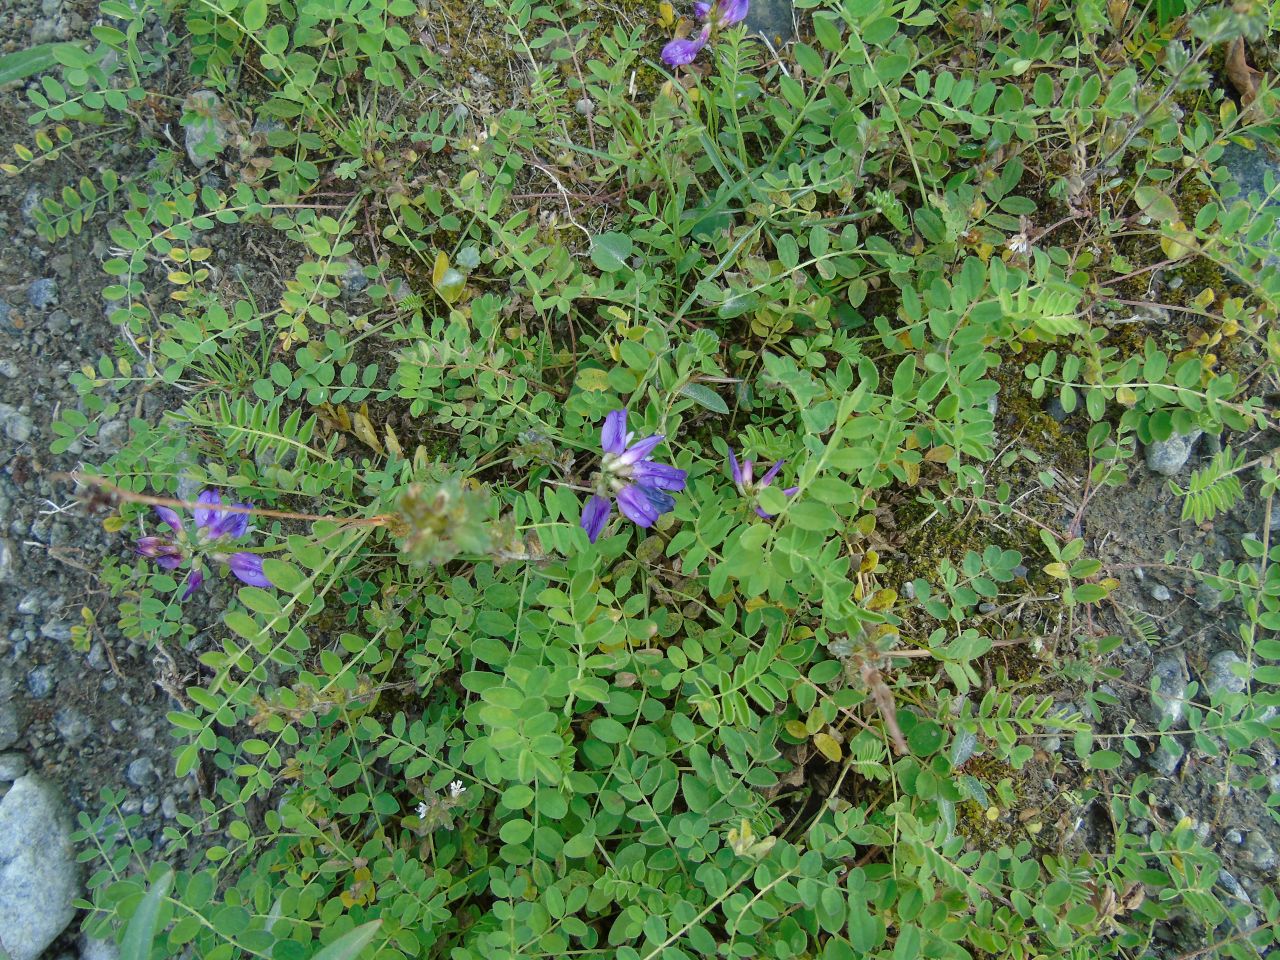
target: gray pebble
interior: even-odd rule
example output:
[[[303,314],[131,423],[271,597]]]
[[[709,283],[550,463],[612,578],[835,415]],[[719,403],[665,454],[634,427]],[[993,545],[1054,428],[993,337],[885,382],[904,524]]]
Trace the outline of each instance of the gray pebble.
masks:
[[[346,270],[339,278],[339,285],[344,296],[353,297],[362,292],[370,283],[364,273],[362,265],[355,261],[345,261]]]
[[[1186,752],[1177,740],[1171,737],[1161,737],[1156,749],[1149,758],[1149,762],[1154,769],[1166,776],[1172,776]]]
[[[1242,853],[1258,871],[1270,871],[1277,865],[1277,855],[1275,850],[1268,840],[1258,831],[1251,831],[1247,837],[1242,847]]]
[[[1246,666],[1245,661],[1232,650],[1224,650],[1214,655],[1210,660],[1206,680],[1206,688],[1210,694],[1240,694],[1248,687],[1248,679],[1244,676],[1239,676],[1232,670],[1233,666]]]
[[[231,137],[231,132],[227,125],[229,114],[215,93],[209,90],[197,90],[189,95],[183,105],[185,115],[182,124],[185,134],[185,147],[191,163],[199,168],[205,166],[229,144]]]
[[[1188,461],[1196,443],[1203,431],[1196,429],[1186,434],[1174,434],[1166,440],[1153,442],[1147,446],[1145,456],[1147,467],[1154,473],[1165,476],[1173,476],[1179,473]]]
[[[166,819],[174,819],[178,813],[178,806],[176,798],[171,794],[166,794],[161,803],[161,810],[162,816]]]
[[[1149,593],[1153,600],[1160,602],[1167,602],[1173,598],[1170,591],[1164,584],[1154,583],[1149,587]]]
[[[1063,406],[1059,397],[1055,395],[1048,399],[1045,405],[1045,411],[1051,418],[1060,423],[1065,421],[1070,415]]]
[[[40,635],[45,638],[62,642],[69,642],[72,638],[72,624],[66,621],[58,620],[44,623],[40,629]]]
[[[52,667],[46,664],[42,664],[29,671],[26,678],[28,692],[32,699],[41,700],[51,695],[56,685]]]
[[[15,408],[7,404],[0,404],[0,425],[8,438],[19,443],[24,443],[30,439],[34,431],[34,423],[32,419]]]
[[[91,646],[89,651],[86,657],[86,661],[93,670],[104,671],[109,668],[109,662],[107,658],[104,645],[101,641],[95,641]]]
[[[15,361],[8,357],[0,358],[0,374],[9,380],[18,377],[19,369]]]
[[[35,309],[44,310],[56,304],[58,300],[57,281],[52,278],[42,278],[34,281],[27,287],[26,296],[28,304]]]
[[[0,298],[0,329],[9,332],[15,332],[15,328],[12,326],[11,313],[11,306],[4,300]]]
[[[25,193],[19,207],[19,213],[23,220],[31,226],[36,226],[35,212],[40,205],[41,199],[38,186],[33,185]]]
[[[143,756],[134,760],[128,765],[125,775],[128,782],[134,786],[143,787],[148,785],[154,774],[154,765],[149,757]]]
[[[902,596],[910,600],[916,599],[916,591],[913,581],[908,581],[903,583],[901,591]]]
[[[1185,665],[1180,657],[1170,656],[1158,660],[1153,668],[1153,679],[1159,678],[1159,689],[1150,694],[1153,721],[1164,728],[1172,727],[1179,723],[1184,716],[1189,675]]]
[[[1243,836],[1240,830],[1234,828],[1227,831],[1224,835],[1224,841],[1231,844],[1236,845],[1242,844]]]
[[[1195,593],[1196,601],[1201,608],[1207,611],[1211,611],[1216,609],[1221,605],[1222,601],[1221,593],[1217,590],[1205,583],[1201,583],[1196,586]]]
[[[155,812],[158,808],[160,804],[160,799],[154,795],[150,795],[144,799],[142,806],[142,814],[149,815]]]
[[[105,455],[110,456],[122,449],[129,439],[129,426],[127,420],[119,419],[104,424],[99,430],[97,437],[98,449]]]
[[[44,594],[37,590],[28,593],[24,596],[17,606],[17,610],[20,615],[28,616],[32,616],[40,613],[44,605]]]
[[[53,725],[68,746],[77,747],[89,739],[92,733],[92,726],[83,713],[70,706],[63,706],[56,711],[53,717]]]
[[[128,723],[122,718],[117,718],[112,720],[108,723],[114,732],[120,733],[127,729]]]

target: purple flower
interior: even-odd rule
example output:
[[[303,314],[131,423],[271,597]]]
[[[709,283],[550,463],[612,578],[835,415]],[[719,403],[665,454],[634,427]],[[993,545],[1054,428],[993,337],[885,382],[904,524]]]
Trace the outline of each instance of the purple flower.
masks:
[[[184,559],[191,558],[194,564],[187,578],[182,600],[189,598],[204,582],[204,573],[197,554],[206,554],[216,561],[226,562],[232,573],[245,584],[264,588],[272,585],[263,572],[262,558],[246,551],[227,552],[217,549],[221,544],[243,537],[249,530],[249,512],[231,512],[223,505],[219,492],[205,489],[199,494],[194,512],[195,537],[189,537],[180,517],[174,510],[161,505],[154,508],[161,521],[172,530],[174,537],[144,536],[135,541],[137,554],[153,559],[162,569],[171,570],[179,567]],[[250,503],[233,504],[246,511],[252,508]]]
[[[668,66],[677,67],[691,63],[710,39],[710,26],[708,23],[696,37],[673,39],[666,44],[661,53],[661,58]]]
[[[744,20],[749,11],[749,0],[721,0],[716,4],[715,15],[717,26],[721,28],[732,26]]]
[[[742,22],[747,16],[749,9],[749,0],[698,0],[693,5],[693,13],[703,24],[701,31],[695,36],[670,40],[664,47],[661,54],[662,59],[668,66],[677,67],[691,63],[709,42],[712,31],[727,28]]]
[[[729,447],[728,458],[732,477],[737,488],[742,495],[754,497],[763,488],[770,486],[786,460],[780,460],[774,463],[758,482],[753,480],[754,464],[752,460],[745,460],[740,465],[733,450]],[[772,519],[774,515],[766,512],[757,505],[753,508],[759,516],[765,519]],[[781,491],[788,497],[793,496],[799,491],[799,487],[789,487]]]
[[[642,528],[649,528],[663,514],[674,509],[675,501],[667,491],[682,491],[686,484],[686,471],[650,460],[651,453],[665,437],[657,433],[633,442],[633,434],[626,430],[627,413],[624,409],[608,413],[601,431],[601,470],[597,477],[597,491],[584,505],[580,523],[591,543],[595,543],[610,517],[615,498],[621,514]]]

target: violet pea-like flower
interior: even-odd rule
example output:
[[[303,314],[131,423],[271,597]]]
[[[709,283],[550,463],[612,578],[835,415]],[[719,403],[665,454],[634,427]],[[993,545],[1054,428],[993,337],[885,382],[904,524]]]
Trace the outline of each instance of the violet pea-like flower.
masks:
[[[674,509],[675,501],[668,491],[680,492],[686,485],[686,471],[652,460],[651,453],[665,438],[659,433],[632,442],[633,434],[626,430],[627,413],[624,409],[608,413],[601,431],[601,468],[596,477],[596,492],[584,505],[580,523],[591,543],[595,543],[610,517],[615,500],[621,514],[643,529],[652,526],[661,515]]]
[[[754,462],[749,459],[739,463],[732,448],[727,453],[732,477],[737,488],[742,495],[754,497],[761,490],[771,485],[784,464],[785,460],[776,461],[758,481],[754,481]],[[767,512],[757,505],[753,508],[759,516],[765,519],[772,519],[774,515]],[[794,495],[799,491],[799,487],[783,488],[783,494],[789,497]]]
[[[704,24],[698,34],[685,38],[678,37],[668,42],[664,47],[661,54],[662,59],[668,66],[677,67],[691,63],[708,43],[713,31],[730,27],[744,21],[749,11],[749,0],[699,0],[693,4],[694,16]]]
[[[193,563],[182,599],[188,599],[204,582],[204,573],[200,560],[202,555],[227,564],[233,575],[246,584],[264,588],[272,585],[263,572],[262,558],[247,551],[229,552],[219,549],[225,544],[243,537],[249,531],[249,515],[250,503],[232,504],[240,511],[232,512],[224,508],[219,492],[206,489],[199,494],[194,514],[195,536],[190,538],[179,515],[169,507],[158,506],[154,508],[162,522],[172,530],[173,537],[143,536],[134,543],[137,553],[153,560],[164,569],[170,570],[178,568],[184,559],[190,557]]]

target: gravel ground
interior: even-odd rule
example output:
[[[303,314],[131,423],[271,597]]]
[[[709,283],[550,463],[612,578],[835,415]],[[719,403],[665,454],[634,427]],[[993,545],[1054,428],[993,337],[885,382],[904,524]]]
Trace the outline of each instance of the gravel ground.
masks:
[[[94,437],[59,457],[48,454],[56,412],[79,402],[67,376],[111,349],[115,338],[100,295],[107,244],[105,215],[54,249],[40,241],[29,218],[33,200],[92,170],[99,158],[75,151],[23,178],[0,180],[0,353],[0,790],[12,815],[21,801],[57,846],[66,844],[66,814],[100,812],[100,790],[124,791],[124,811],[142,815],[142,833],[156,840],[178,812],[193,809],[199,791],[194,777],[175,782],[166,712],[175,706],[161,685],[173,679],[174,665],[124,638],[116,630],[114,603],[94,579],[102,557],[126,550],[123,537],[108,534],[73,503],[70,486],[59,474],[107,458],[128,439],[128,415],[152,415],[159,400],[155,394],[121,395],[122,412]],[[1210,452],[1205,438],[1179,449],[1157,450],[1150,467],[1137,463],[1127,484],[1094,496],[1083,516],[1090,548],[1123,583],[1117,598],[1123,609],[1145,613],[1158,630],[1153,644],[1131,640],[1118,653],[1124,672],[1114,691],[1121,704],[1094,719],[1100,732],[1121,730],[1129,718],[1146,728],[1162,710],[1178,710],[1177,697],[1149,705],[1149,676],[1158,671],[1168,691],[1195,679],[1202,688],[1240,681],[1230,674],[1235,616],[1184,574],[1159,562],[1170,549],[1184,567],[1196,550],[1205,553],[1211,567],[1234,554],[1243,531],[1261,532],[1261,507],[1251,503],[1203,529],[1179,520],[1180,502],[1167,490],[1167,470],[1184,473]],[[1231,898],[1255,900],[1260,885],[1273,883],[1280,837],[1263,790],[1247,790],[1216,761],[1194,753],[1178,757],[1152,753],[1112,773],[1113,784],[1142,771],[1159,774],[1152,794],[1166,829],[1186,815],[1225,861],[1218,888]],[[56,0],[17,0],[0,31],[0,51],[86,35],[93,6]],[[111,949],[79,938],[77,916],[43,956],[111,960]],[[13,90],[0,93],[0,148],[29,136],[24,108]],[[5,936],[5,872],[27,869],[6,845],[6,805],[0,800],[0,936]],[[140,174],[152,158],[133,143],[116,144],[110,162],[121,175]],[[1272,744],[1260,741],[1253,754],[1273,793],[1280,793],[1280,767]],[[76,649],[73,634],[87,608],[96,622],[86,653]]]

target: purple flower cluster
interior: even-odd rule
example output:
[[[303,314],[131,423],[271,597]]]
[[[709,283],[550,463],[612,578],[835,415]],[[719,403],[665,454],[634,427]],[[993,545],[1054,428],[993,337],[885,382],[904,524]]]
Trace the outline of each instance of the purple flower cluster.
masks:
[[[158,506],[154,508],[162,521],[173,531],[174,537],[146,536],[138,538],[135,544],[136,553],[154,560],[163,569],[172,570],[178,568],[186,557],[192,557],[193,564],[182,599],[186,601],[204,582],[203,568],[196,550],[216,561],[225,562],[236,577],[246,584],[264,588],[272,585],[264,574],[261,557],[245,551],[226,552],[219,549],[223,544],[242,538],[249,530],[249,514],[245,512],[229,512],[223,507],[219,492],[205,489],[198,497],[199,506],[194,511],[196,527],[194,541],[189,537],[178,514],[168,507]],[[248,511],[252,505],[243,503],[231,505]]]
[[[584,505],[580,522],[591,543],[595,543],[610,517],[615,499],[621,514],[642,528],[649,528],[663,514],[674,509],[675,501],[668,491],[682,491],[686,485],[686,471],[651,460],[651,453],[665,437],[658,433],[633,442],[633,434],[626,430],[627,413],[624,409],[608,413],[601,431],[601,469],[597,477],[597,492]]]
[[[728,457],[732,477],[737,488],[742,495],[754,497],[763,488],[770,486],[784,464],[785,460],[776,461],[763,476],[756,482],[753,477],[754,465],[752,460],[746,460],[740,464],[732,448],[729,448]],[[768,513],[756,504],[755,511],[763,519],[772,519],[774,515]],[[798,493],[799,487],[783,488],[783,494],[789,497]]]
[[[673,39],[664,46],[661,55],[664,62],[671,67],[683,66],[692,62],[709,41],[713,31],[733,26],[746,18],[749,8],[749,0],[716,0],[712,3],[699,1],[694,4],[694,14],[703,24],[697,36]]]

